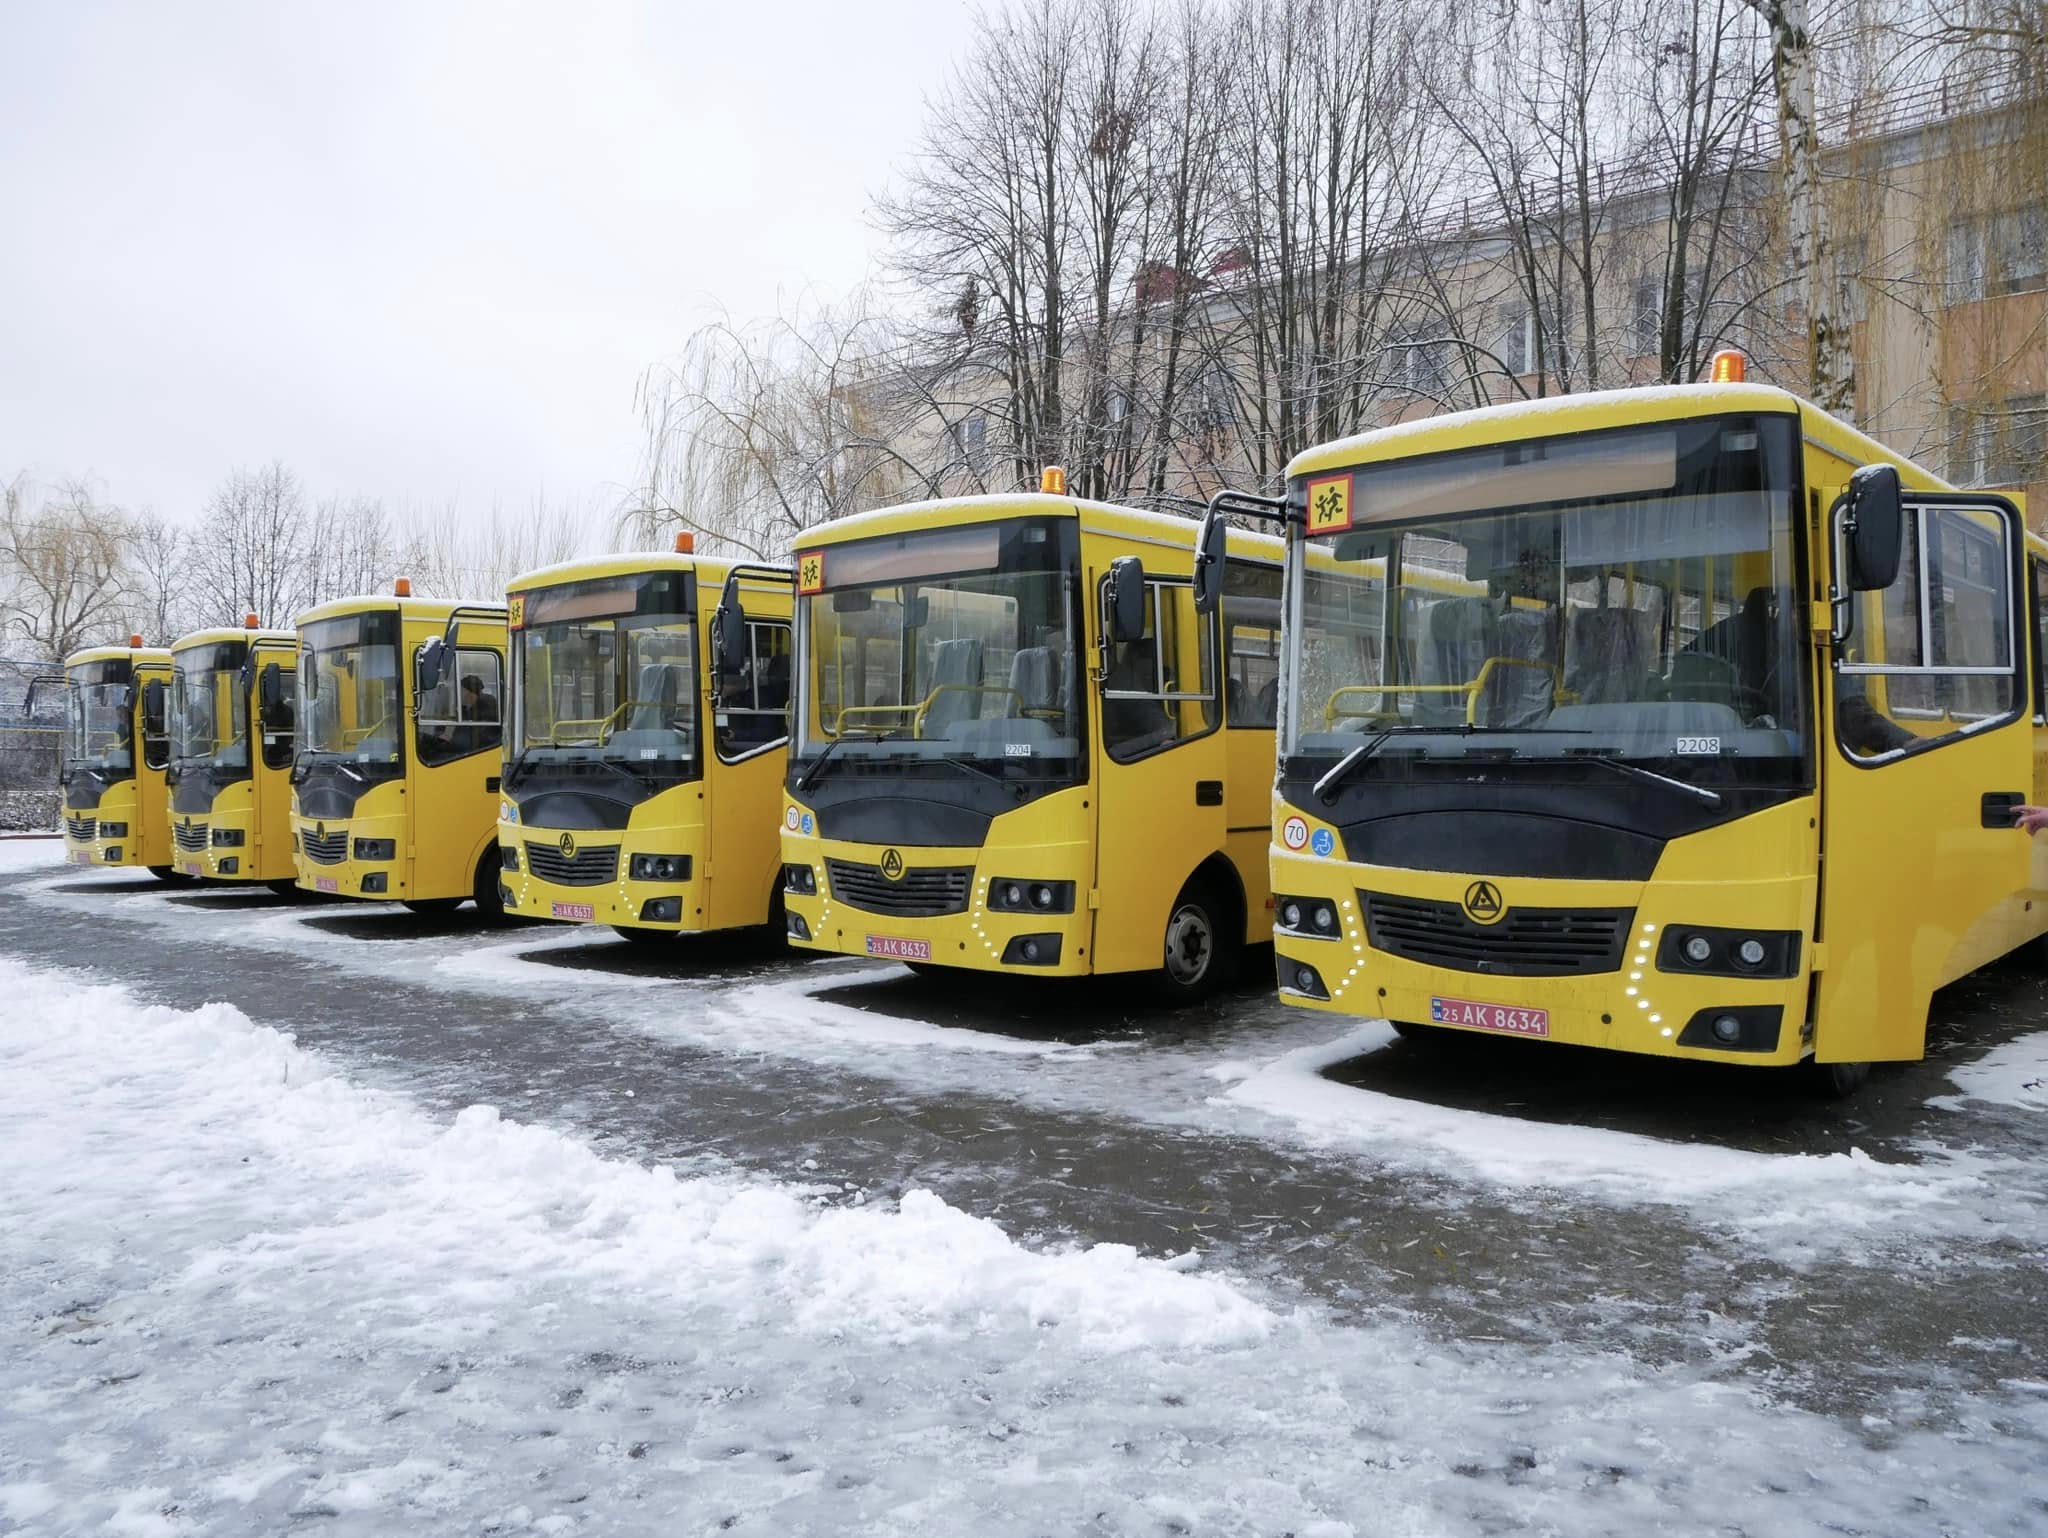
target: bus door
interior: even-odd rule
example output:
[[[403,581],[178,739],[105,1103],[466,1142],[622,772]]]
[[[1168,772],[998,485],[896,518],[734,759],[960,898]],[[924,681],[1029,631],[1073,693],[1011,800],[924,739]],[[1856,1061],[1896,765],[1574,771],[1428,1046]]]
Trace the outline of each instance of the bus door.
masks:
[[[1100,655],[1097,719],[1100,742],[1096,858],[1097,907],[1092,964],[1096,971],[1152,970],[1160,967],[1169,912],[1184,880],[1209,854],[1226,846],[1226,763],[1221,741],[1215,616],[1197,616],[1190,581],[1145,574],[1131,562],[1096,585],[1103,636],[1109,639],[1113,582],[1142,580],[1142,634],[1123,641],[1107,639]]]
[[[1906,492],[1902,508],[1903,540],[1896,578],[1880,590],[1838,595],[1820,760],[1822,857],[1816,1059],[1827,1063],[1922,1057],[1931,990],[2001,955],[2038,928],[2027,914],[2033,842],[2012,827],[2012,808],[2027,800],[2034,784],[2032,712],[2022,575],[2023,521],[2013,504],[1994,495]],[[1836,572],[1854,567],[1838,503],[1832,516]]]
[[[500,629],[461,621],[454,649],[444,662],[433,688],[418,693],[412,758],[416,764],[409,821],[414,869],[413,889],[451,884],[466,890],[473,876],[466,866],[475,843],[494,822],[501,771],[501,702],[504,697],[504,659]],[[412,663],[417,681],[420,662],[417,647]]]

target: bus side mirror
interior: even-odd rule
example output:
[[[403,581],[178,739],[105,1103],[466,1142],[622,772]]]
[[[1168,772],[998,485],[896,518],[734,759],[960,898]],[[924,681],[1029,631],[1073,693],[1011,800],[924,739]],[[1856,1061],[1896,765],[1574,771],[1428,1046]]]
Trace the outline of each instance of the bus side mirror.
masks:
[[[1106,616],[1111,642],[1121,644],[1142,640],[1145,632],[1145,573],[1142,563],[1137,557],[1125,556],[1111,562],[1106,593]]]
[[[1900,481],[1896,469],[1888,465],[1868,465],[1853,474],[1840,517],[1848,537],[1847,590],[1859,592],[1889,589],[1897,579],[1902,561],[1904,519]]]
[[[308,702],[317,699],[319,692],[319,670],[310,651],[300,653],[299,676],[304,697]]]
[[[443,637],[431,637],[420,646],[416,655],[416,690],[421,697],[433,692],[444,678],[447,668],[448,649]]]
[[[260,709],[266,717],[274,717],[282,708],[285,701],[281,668],[276,662],[268,662],[261,668],[258,679],[258,692]]]
[[[711,623],[711,645],[715,674],[722,679],[737,679],[744,674],[748,661],[748,637],[746,621],[740,595],[738,573],[729,573]]]
[[[165,685],[161,679],[153,679],[144,684],[142,697],[144,735],[162,735],[165,729]]]
[[[1205,616],[1215,611],[1221,602],[1225,569],[1227,526],[1212,508],[1203,516],[1195,546],[1193,581],[1193,596],[1196,613]]]

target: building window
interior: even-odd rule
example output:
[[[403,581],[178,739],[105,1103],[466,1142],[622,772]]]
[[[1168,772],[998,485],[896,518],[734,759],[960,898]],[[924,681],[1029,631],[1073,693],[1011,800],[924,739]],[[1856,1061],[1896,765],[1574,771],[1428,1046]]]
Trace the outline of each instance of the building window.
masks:
[[[1522,376],[1535,372],[1535,313],[1524,303],[1504,307],[1499,313],[1499,329],[1494,349],[1502,365],[1513,375]]]
[[[1450,342],[1445,338],[1443,324],[1433,322],[1425,326],[1395,333],[1389,341],[1386,375],[1392,385],[1419,395],[1442,398],[1450,389]]]
[[[2036,205],[1958,220],[1949,230],[1947,240],[1948,302],[1961,303],[2013,293],[2033,291],[2048,286],[2048,207]]]
[[[2048,396],[2037,394],[2010,398],[2003,402],[1956,406],[1951,409],[1949,480],[1964,487],[2021,486],[2048,475]]]

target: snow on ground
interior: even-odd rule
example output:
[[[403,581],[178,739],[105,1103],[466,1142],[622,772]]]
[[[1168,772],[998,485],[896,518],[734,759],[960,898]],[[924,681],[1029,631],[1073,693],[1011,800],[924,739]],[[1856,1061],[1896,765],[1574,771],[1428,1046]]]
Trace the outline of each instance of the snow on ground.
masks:
[[[1852,1153],[1815,1156],[1752,1153],[1597,1128],[1543,1126],[1469,1110],[1432,1106],[1324,1079],[1321,1069],[1393,1042],[1384,1022],[1344,1026],[1311,1012],[1264,1013],[1254,1026],[1173,1047],[1153,1040],[1082,1044],[954,1027],[854,1008],[819,994],[896,971],[854,959],[707,977],[659,978],[550,964],[548,956],[607,944],[589,929],[525,928],[450,937],[442,932],[366,938],[335,933],[336,907],[209,910],[167,900],[161,891],[98,893],[74,871],[17,887],[26,895],[207,942],[318,959],[352,974],[477,998],[508,995],[583,1012],[600,1007],[609,1025],[697,1049],[742,1056],[762,1054],[901,1082],[922,1094],[999,1095],[1046,1110],[1105,1114],[1212,1135],[1248,1136],[1427,1177],[1481,1183],[1502,1199],[1540,1202],[1555,1192],[1617,1204],[1668,1206],[1793,1265],[1873,1244],[1981,1238],[1988,1213],[2019,1243],[2048,1243],[2048,1199],[2029,1164],[1980,1149],[1929,1146],[1909,1165]],[[346,911],[358,918],[388,910],[364,903]]]
[[[62,864],[64,857],[64,843],[61,837],[15,834],[0,835],[0,873],[39,869]]]
[[[1706,1533],[2013,1534],[2038,1531],[2048,1390],[2020,1385],[1937,1431],[1914,1427],[1911,1409],[1855,1428],[1775,1405],[1761,1379],[1746,1387],[1596,1354],[1434,1344],[1397,1318],[1347,1329],[1180,1258],[1143,1257],[1123,1248],[1036,1250],[926,1194],[876,1208],[718,1168],[641,1168],[477,1106],[438,1121],[222,1005],[181,1012],[0,959],[0,1525],[32,1533],[273,1533],[315,1516],[323,1533],[1197,1534]]]
[[[2029,1110],[2048,1110],[2048,1030],[2024,1036],[1995,1048],[1973,1063],[1952,1068],[1949,1073],[1962,1095],[1934,1103],[1956,1109],[1964,1098],[2009,1105]]]

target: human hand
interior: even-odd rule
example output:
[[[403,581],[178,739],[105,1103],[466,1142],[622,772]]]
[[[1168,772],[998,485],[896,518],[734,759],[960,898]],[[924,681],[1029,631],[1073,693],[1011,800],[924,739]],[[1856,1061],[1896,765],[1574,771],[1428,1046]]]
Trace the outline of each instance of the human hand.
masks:
[[[2013,812],[2015,827],[2030,834],[2037,834],[2048,828],[2048,807],[2022,805],[2015,808]]]

